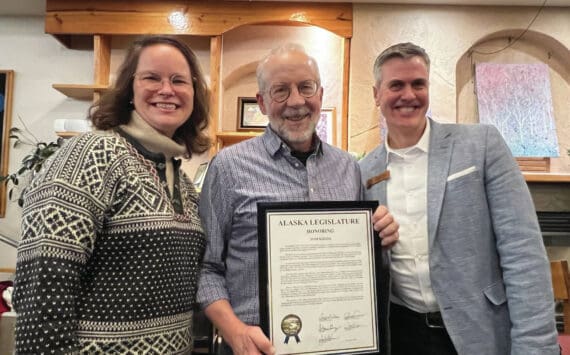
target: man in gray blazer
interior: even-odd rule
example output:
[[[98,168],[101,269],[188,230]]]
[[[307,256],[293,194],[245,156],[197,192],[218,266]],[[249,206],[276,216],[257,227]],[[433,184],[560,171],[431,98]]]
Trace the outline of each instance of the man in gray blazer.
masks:
[[[387,122],[388,132],[386,141],[364,158],[361,163],[366,198],[386,204],[400,224],[400,239],[391,251],[391,288],[390,327],[392,355],[432,354],[499,355],[511,354],[530,355],[559,354],[555,324],[553,296],[549,266],[534,208],[528,189],[515,161],[500,134],[493,126],[479,125],[440,124],[426,117],[429,101],[429,57],[423,49],[411,43],[401,43],[388,48],[378,56],[374,65],[374,98]]]

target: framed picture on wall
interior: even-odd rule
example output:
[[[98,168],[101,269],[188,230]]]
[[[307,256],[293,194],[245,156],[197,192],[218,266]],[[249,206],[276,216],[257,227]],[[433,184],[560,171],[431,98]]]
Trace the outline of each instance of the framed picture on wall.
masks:
[[[14,74],[14,70],[0,70],[0,176],[4,176],[8,175],[8,167],[9,145],[11,122],[11,117],[12,97]],[[0,185],[0,217],[3,217],[5,213],[6,203],[6,183],[2,182]]]
[[[335,145],[336,141],[336,108],[322,108],[319,121],[317,124],[316,129],[317,134],[321,140],[331,145]]]
[[[268,123],[268,117],[262,113],[258,105],[255,97],[238,97],[238,122],[237,131],[259,131],[264,130]]]

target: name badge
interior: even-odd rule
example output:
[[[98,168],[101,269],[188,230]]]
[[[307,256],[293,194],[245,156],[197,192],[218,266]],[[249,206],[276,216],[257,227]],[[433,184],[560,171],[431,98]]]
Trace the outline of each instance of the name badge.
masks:
[[[366,184],[366,188],[369,189],[373,186],[378,183],[386,180],[390,178],[390,172],[388,169],[380,174],[371,178],[367,180]]]

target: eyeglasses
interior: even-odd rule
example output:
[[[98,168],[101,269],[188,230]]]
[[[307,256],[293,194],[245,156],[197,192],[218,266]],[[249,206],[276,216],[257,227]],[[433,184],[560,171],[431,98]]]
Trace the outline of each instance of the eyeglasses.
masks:
[[[152,90],[159,90],[163,87],[164,79],[159,74],[151,72],[142,72],[140,73],[135,73],[134,78],[138,79],[145,89]],[[179,91],[183,90],[187,90],[193,87],[193,78],[177,74],[174,74],[167,78],[166,79],[172,88]]]
[[[278,103],[284,102],[290,97],[291,91],[291,84],[287,84],[286,83],[273,85],[269,90],[269,95],[271,99]],[[315,80],[308,80],[300,82],[297,86],[298,94],[305,98],[309,98],[314,96],[317,92],[319,85]]]

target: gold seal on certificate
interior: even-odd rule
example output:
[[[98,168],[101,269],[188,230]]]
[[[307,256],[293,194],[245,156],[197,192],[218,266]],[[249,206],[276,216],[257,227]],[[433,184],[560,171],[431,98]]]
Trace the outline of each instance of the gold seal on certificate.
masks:
[[[298,334],[299,334],[302,328],[302,324],[301,320],[299,316],[293,314],[289,314],[282,319],[281,325],[281,329],[286,336],[284,342],[287,345],[290,337],[294,337],[297,343],[301,342]]]

